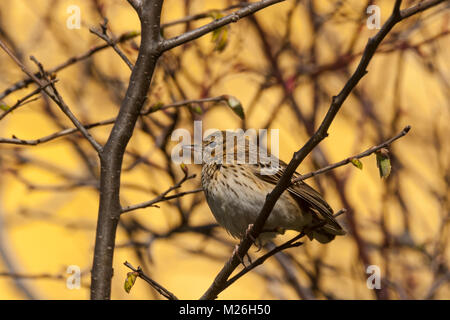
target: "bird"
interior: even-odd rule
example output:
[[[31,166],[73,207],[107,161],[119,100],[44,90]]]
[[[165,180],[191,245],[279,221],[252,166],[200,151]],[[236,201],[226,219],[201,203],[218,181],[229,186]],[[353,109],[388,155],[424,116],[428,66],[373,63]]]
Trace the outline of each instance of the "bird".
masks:
[[[257,218],[265,202],[267,194],[271,192],[280,179],[286,167],[286,163],[271,155],[275,161],[271,164],[263,162],[259,152],[254,148],[250,147],[249,138],[245,137],[244,144],[229,142],[237,135],[231,131],[216,131],[208,135],[202,142],[200,150],[199,145],[191,145],[195,152],[201,152],[202,158],[201,184],[208,205],[217,222],[234,238],[243,239]],[[333,210],[319,193],[303,181],[299,181],[288,188],[279,198],[265,223],[263,231],[254,241],[260,248],[270,240],[288,230],[292,230],[305,233],[310,240],[314,239],[323,244],[330,242],[338,235],[345,235],[346,231],[339,224],[333,216]],[[239,154],[245,157],[244,161],[239,160]],[[301,175],[295,172],[294,179]],[[244,136],[237,136],[238,141]],[[255,158],[257,161],[248,161]]]

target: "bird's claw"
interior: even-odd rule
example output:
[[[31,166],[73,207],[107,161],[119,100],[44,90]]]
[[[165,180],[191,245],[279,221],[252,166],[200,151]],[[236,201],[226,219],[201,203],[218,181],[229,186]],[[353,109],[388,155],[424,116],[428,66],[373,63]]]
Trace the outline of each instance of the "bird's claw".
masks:
[[[254,236],[253,236],[251,232],[253,227],[253,224],[249,224],[247,229],[246,230],[246,236],[252,240],[252,242],[254,242],[255,244],[256,240]]]
[[[242,257],[240,256],[238,252],[239,246],[240,245],[235,245],[232,255],[237,257],[241,263],[244,267],[245,269],[246,267],[246,266]]]

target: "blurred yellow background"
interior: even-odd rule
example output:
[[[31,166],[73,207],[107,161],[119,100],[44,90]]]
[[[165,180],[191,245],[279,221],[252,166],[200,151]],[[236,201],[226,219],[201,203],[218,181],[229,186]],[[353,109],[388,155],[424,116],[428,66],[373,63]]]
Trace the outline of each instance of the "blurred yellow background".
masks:
[[[92,187],[63,189],[65,179],[58,173],[62,171],[78,177],[87,169],[72,145],[65,137],[37,146],[17,146],[0,144],[0,211],[1,245],[15,272],[30,275],[63,275],[62,279],[35,279],[21,281],[36,297],[44,299],[88,299],[91,266],[98,206],[98,192]],[[402,172],[400,187],[408,208],[414,242],[426,245],[442,235],[444,243],[442,259],[449,264],[448,223],[442,228],[441,217],[448,217],[448,185],[449,143],[449,44],[448,35],[435,40],[435,47],[423,47],[424,53],[439,50],[432,63],[445,80],[425,68],[414,50],[377,54],[369,66],[367,75],[358,86],[373,99],[375,111],[385,126],[391,125],[396,98],[401,102],[401,113],[397,128],[412,125],[411,133],[394,144],[391,150],[409,169]],[[91,1],[16,0],[0,2],[1,26],[19,47],[24,64],[36,70],[28,56],[33,55],[49,69],[103,42],[88,31],[103,21]],[[213,84],[210,95],[231,94],[241,101],[246,112],[263,77],[251,72],[230,72],[235,61],[261,69],[267,65],[258,37],[246,19],[230,26],[228,47],[222,52],[215,51],[209,34],[195,41],[212,60],[212,70],[204,70],[197,51],[188,49],[179,62],[186,73],[178,78],[188,99],[199,98],[201,91],[192,80]],[[157,239],[151,247],[152,262],[147,265],[150,276],[182,299],[197,299],[207,289],[233,249],[215,242],[206,242],[203,236],[184,232],[168,239]],[[381,244],[383,234],[371,225],[383,215],[390,231],[402,230],[402,207],[389,200],[386,181],[380,178],[374,156],[363,159],[363,171],[350,166],[337,169],[336,176],[348,174],[345,192],[351,201],[363,238]],[[307,266],[311,257],[320,256],[325,263],[340,270],[339,276],[330,268],[324,268],[323,286],[340,298],[373,299],[373,292],[367,288],[361,266],[355,263],[357,248],[351,236],[344,236],[324,246],[314,242],[289,251]],[[99,78],[83,80],[84,65],[76,64],[57,73],[57,87],[68,104],[85,124],[116,117],[119,104],[98,84]],[[329,137],[320,145],[330,162],[338,161],[382,142],[376,139],[376,127],[365,121],[355,96],[350,96],[329,130]],[[271,260],[238,281],[220,295],[219,299],[297,299],[294,289],[284,282],[277,263]],[[61,130],[52,119],[43,114],[43,98],[20,108],[0,121],[0,136],[33,139]],[[155,196],[147,190],[156,189],[161,192],[172,185],[166,173],[140,166],[123,173],[122,204],[127,205],[147,201]],[[392,258],[391,277],[406,286],[406,268],[414,284],[410,292],[423,298],[434,280],[431,268],[415,250],[401,250]],[[127,260],[135,266],[139,264],[134,250],[128,247],[117,247],[114,258],[113,299],[149,299],[160,298],[139,278],[129,295],[122,286],[129,269],[122,264]],[[283,102],[270,128],[280,130],[280,158],[287,162],[308,137],[305,128],[300,127],[291,109]],[[179,216],[173,206],[161,202],[160,208],[149,208],[126,214],[124,220],[135,218],[153,230],[164,233],[179,222]],[[138,18],[126,1],[96,1],[101,4],[114,34],[140,30]],[[336,41],[349,42],[355,30],[355,22],[348,17],[359,17],[366,3],[361,1],[344,1],[337,22],[328,25],[329,32],[339,37]],[[273,87],[266,90],[251,112],[247,126],[258,129],[268,121],[282,96],[281,88]],[[298,50],[308,50],[313,39],[306,6],[300,5],[293,12],[291,41]],[[126,86],[130,71],[111,48],[90,57],[102,74],[121,79]],[[256,13],[260,23],[274,35],[283,35],[287,14],[295,1],[287,1]],[[205,114],[203,128],[231,129],[240,127],[239,118],[222,105]],[[406,40],[417,44],[448,28],[448,11],[425,21],[420,30],[413,30]],[[164,158],[148,135],[136,130],[127,150],[139,152],[155,163],[164,163]],[[4,52],[0,52],[0,92],[25,76]],[[330,93],[318,110],[317,121],[322,120],[333,94],[340,92],[346,78],[330,71],[321,77]],[[26,299],[11,277],[0,276],[0,299]],[[169,22],[185,16],[183,0],[165,0],[162,21]],[[294,95],[307,115],[312,112],[312,86],[307,81],[295,89]],[[66,270],[69,265],[79,265],[83,273],[81,290],[69,290],[66,285]],[[190,14],[226,7],[230,2],[219,0],[192,0]],[[81,7],[82,29],[66,29],[67,9],[71,4]],[[327,200],[337,212],[343,206],[332,182],[324,176],[322,182]],[[160,69],[155,75],[152,94],[165,103],[171,103]],[[213,223],[214,218],[204,201],[192,214],[192,224]],[[336,53],[323,43],[330,40],[324,35],[318,47],[320,63],[332,62]],[[279,63],[286,77],[295,73],[299,62],[287,54]],[[362,27],[353,52],[358,53],[376,31]],[[11,155],[18,147],[26,157],[46,165],[18,164]],[[381,22],[385,21],[390,13],[393,1],[375,1],[381,8]],[[34,89],[32,85],[7,97],[3,101],[9,105]],[[105,143],[111,125],[91,130],[99,141]],[[316,1],[317,10],[322,13],[333,9],[333,1]],[[450,299],[450,288],[447,281],[434,298]],[[401,88],[397,97],[394,89],[400,60],[402,64]],[[182,25],[165,29],[166,38],[184,32]],[[121,245],[129,241],[124,229],[119,227],[116,244]],[[315,168],[310,156],[298,170],[305,173]],[[137,54],[128,43],[120,46],[134,62]],[[199,177],[182,185],[181,191],[197,188],[199,181]],[[379,251],[372,251],[372,263],[383,265],[383,258]],[[4,255],[0,262],[0,272],[11,272]],[[440,203],[428,189],[432,185],[444,199]],[[195,253],[200,248],[222,259],[215,259]],[[192,122],[186,116],[177,126],[191,128]],[[54,186],[49,189],[30,189],[24,181],[40,186]],[[437,154],[434,144],[436,133],[443,142]],[[59,120],[64,126],[73,127],[67,119],[58,113]],[[217,233],[222,238],[236,242],[220,228]],[[298,271],[299,283],[306,283],[309,279]],[[168,60],[183,49],[177,48],[166,55]],[[208,18],[193,22],[193,27],[209,22]],[[288,232],[276,241],[288,240],[294,233]],[[262,273],[276,275],[278,279],[267,280]],[[199,173],[199,167],[190,164],[189,171]],[[154,117],[164,123],[165,117],[155,112]],[[360,57],[350,64],[349,70],[353,71]],[[145,242],[149,236],[143,233],[138,238]],[[89,146],[84,140],[80,146],[89,151]],[[225,74],[216,84],[214,76]],[[125,167],[133,159],[125,157]],[[191,194],[181,200],[190,202]]]

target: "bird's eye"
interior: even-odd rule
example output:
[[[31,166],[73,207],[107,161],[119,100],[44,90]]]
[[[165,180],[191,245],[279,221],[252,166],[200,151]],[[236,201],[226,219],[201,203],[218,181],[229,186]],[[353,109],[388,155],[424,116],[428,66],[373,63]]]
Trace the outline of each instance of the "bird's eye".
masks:
[[[208,146],[212,148],[215,148],[217,143],[215,142],[217,141],[213,141],[209,143]]]

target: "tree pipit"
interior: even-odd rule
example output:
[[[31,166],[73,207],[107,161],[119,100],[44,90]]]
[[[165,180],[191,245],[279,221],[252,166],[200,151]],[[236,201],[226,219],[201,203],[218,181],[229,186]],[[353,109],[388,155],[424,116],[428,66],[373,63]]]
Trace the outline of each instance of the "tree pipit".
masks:
[[[202,168],[201,181],[207,202],[217,222],[227,230],[233,237],[241,239],[245,236],[249,226],[255,222],[262,208],[268,193],[272,191],[287,166],[284,162],[272,156],[276,161],[269,163],[262,161],[261,153],[250,145],[249,139],[244,139],[244,143],[234,143],[234,133],[230,133],[233,139],[229,139],[230,131],[217,131],[205,138],[202,144]],[[302,181],[290,186],[281,196],[265,223],[264,232],[255,241],[260,246],[270,239],[287,230],[293,230],[306,233],[310,240],[315,239],[321,243],[327,243],[334,239],[336,235],[342,235],[347,234],[333,216],[333,210],[318,192]],[[196,152],[200,152],[199,146],[192,146]],[[295,172],[294,179],[300,175]],[[252,163],[251,159],[257,160]]]

